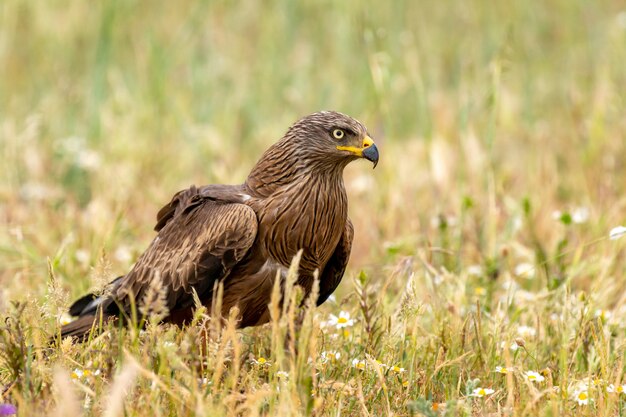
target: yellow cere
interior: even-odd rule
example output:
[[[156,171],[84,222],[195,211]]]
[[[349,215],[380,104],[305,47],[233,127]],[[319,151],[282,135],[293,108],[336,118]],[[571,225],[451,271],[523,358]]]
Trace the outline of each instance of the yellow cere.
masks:
[[[339,150],[344,150],[352,153],[360,157],[362,157],[364,149],[373,145],[374,141],[368,136],[366,136],[363,141],[362,146],[362,148],[360,148],[352,146],[337,146],[336,148]]]

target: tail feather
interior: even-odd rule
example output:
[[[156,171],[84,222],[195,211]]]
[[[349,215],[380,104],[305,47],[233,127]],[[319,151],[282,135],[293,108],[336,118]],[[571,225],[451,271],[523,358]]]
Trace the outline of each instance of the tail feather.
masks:
[[[69,308],[69,314],[78,318],[60,328],[61,339],[68,337],[73,337],[83,341],[87,339],[93,328],[101,323],[106,323],[117,317],[119,313],[119,309],[111,297],[105,294],[99,296],[92,293],[84,296],[75,301]],[[124,276],[119,276],[108,284],[108,290],[115,289],[119,284]]]
[[[88,305],[98,298],[95,294],[89,294],[82,297],[77,300],[70,306],[69,311],[70,315],[75,317],[81,315]]]

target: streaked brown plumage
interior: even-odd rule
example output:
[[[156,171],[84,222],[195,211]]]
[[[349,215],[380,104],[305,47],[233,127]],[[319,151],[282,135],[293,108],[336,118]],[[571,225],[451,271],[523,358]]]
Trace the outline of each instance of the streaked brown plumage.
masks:
[[[201,301],[210,307],[216,282],[224,285],[222,314],[226,317],[233,306],[239,307],[240,327],[259,325],[269,321],[268,306],[277,272],[284,277],[293,258],[299,250],[303,251],[298,273],[298,283],[308,293],[312,287],[314,272],[319,271],[320,289],[317,305],[323,303],[337,287],[344,273],[350,253],[353,235],[353,226],[347,215],[347,198],[343,180],[343,170],[348,163],[362,157],[378,163],[378,151],[363,125],[350,117],[336,112],[319,112],[305,117],[294,124],[281,139],[266,151],[242,185],[209,185],[198,188],[193,186],[176,194],[168,204],[159,211],[155,228],[157,236],[129,273],[112,281],[103,296],[88,295],[74,302],[69,313],[80,318],[61,328],[61,335],[85,337],[101,313],[105,320],[130,311],[132,299],[140,304],[150,287],[157,283],[166,289],[167,322],[183,323],[192,316],[194,307],[192,288],[196,291]]]

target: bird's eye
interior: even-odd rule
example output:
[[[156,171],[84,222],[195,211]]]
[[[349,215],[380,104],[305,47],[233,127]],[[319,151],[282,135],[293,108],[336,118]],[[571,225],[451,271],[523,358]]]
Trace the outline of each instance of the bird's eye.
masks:
[[[337,139],[341,139],[345,136],[345,132],[343,130],[339,129],[334,129],[332,133],[334,138]]]

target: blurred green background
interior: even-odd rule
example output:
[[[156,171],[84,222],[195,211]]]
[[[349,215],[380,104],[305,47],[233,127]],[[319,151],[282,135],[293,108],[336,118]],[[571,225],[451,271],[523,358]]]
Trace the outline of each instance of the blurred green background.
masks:
[[[381,165],[374,174],[363,164],[346,173],[359,240],[354,257],[356,265],[376,263],[388,248],[432,239],[429,220],[444,213],[458,214],[468,203],[494,221],[484,220],[469,259],[494,257],[497,244],[496,227],[505,226],[527,195],[544,216],[573,204],[589,206],[600,231],[622,220],[626,77],[626,6],[620,1],[559,0],[494,2],[488,1],[297,1],[134,1],[4,0],[0,5],[0,214],[8,232],[1,237],[3,280],[20,273],[40,276],[49,255],[71,275],[83,276],[101,254],[126,245],[130,254],[113,261],[115,270],[124,269],[153,236],[150,227],[155,211],[177,190],[192,184],[241,182],[260,153],[300,116],[323,109],[339,110],[361,119],[369,128],[382,151]],[[66,248],[88,251],[78,272],[62,261]],[[558,240],[551,230],[538,226],[540,238]]]

